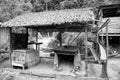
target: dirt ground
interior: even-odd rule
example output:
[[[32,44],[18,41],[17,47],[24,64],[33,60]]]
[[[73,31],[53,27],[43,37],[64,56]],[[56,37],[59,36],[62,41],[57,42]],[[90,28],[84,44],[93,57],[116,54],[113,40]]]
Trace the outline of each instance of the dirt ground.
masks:
[[[109,63],[108,68],[108,74],[110,75],[108,75],[111,80],[120,80],[120,57],[116,58],[111,59],[113,58],[109,59],[108,65]]]
[[[118,57],[110,58],[109,57],[108,64],[108,76],[109,80],[120,80],[120,56],[116,56]],[[89,66],[89,71],[90,69],[89,73],[90,75],[95,76],[100,76],[101,75],[100,71],[101,73],[101,66],[96,64],[92,64],[90,65]]]
[[[64,77],[62,74],[62,77],[57,77],[56,79],[56,76],[52,75],[50,77],[40,76],[33,75],[26,70],[14,69],[8,67],[10,67],[9,62],[8,60],[5,60],[1,62],[0,65],[1,69],[0,70],[0,80],[102,80],[104,79],[99,79],[100,74],[101,76],[101,65],[95,64],[91,64],[87,65],[90,67],[88,69],[89,77],[93,77],[93,78],[91,79],[87,79],[89,78],[84,79],[81,77],[82,78],[78,78],[72,77],[71,79],[71,76],[67,76],[67,78],[64,74]],[[120,80],[120,57],[118,56],[119,57],[110,58],[108,61],[108,74],[109,80]],[[25,73],[28,72],[28,74],[22,74],[20,73]],[[94,79],[95,76],[96,77],[98,77],[98,79]],[[33,70],[32,68],[31,70]],[[29,70],[30,72],[30,69]]]

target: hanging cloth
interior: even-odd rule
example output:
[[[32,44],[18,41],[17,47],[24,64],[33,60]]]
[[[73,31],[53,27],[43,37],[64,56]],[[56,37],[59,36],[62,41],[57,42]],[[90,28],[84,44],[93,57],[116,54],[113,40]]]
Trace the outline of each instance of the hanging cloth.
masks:
[[[100,54],[101,55],[100,58],[102,60],[107,60],[107,55],[105,50],[101,44],[99,44]]]

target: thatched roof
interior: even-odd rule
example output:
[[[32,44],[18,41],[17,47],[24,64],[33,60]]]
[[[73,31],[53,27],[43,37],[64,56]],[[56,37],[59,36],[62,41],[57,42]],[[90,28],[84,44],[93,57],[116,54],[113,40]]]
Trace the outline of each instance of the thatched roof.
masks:
[[[110,23],[108,24],[109,30],[108,28],[108,33],[120,33],[120,17],[113,17],[111,18],[110,19]],[[103,33],[106,33],[106,28],[103,28]],[[102,22],[103,21],[104,23],[107,18],[103,18]]]
[[[18,16],[13,19],[3,23],[2,26],[5,27],[21,26],[30,26],[34,25],[37,26],[50,25],[54,25],[58,24],[56,25],[67,23],[77,22],[84,23],[89,22],[94,20],[94,15],[93,11],[92,11],[89,9],[70,9],[68,10],[64,10],[52,11],[48,11],[35,13],[31,13],[25,14]]]

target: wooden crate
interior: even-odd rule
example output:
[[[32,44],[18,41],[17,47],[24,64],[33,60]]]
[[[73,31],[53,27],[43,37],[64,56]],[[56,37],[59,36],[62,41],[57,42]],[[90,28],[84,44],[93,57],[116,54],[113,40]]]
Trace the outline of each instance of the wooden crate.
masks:
[[[26,60],[25,62],[26,52],[24,52],[20,50],[14,50],[12,54],[12,62],[21,64],[25,64]]]
[[[18,66],[22,67],[26,66],[29,67],[34,65],[39,62],[39,51],[33,50],[13,50],[12,57],[11,55],[12,59],[12,65],[14,66]]]

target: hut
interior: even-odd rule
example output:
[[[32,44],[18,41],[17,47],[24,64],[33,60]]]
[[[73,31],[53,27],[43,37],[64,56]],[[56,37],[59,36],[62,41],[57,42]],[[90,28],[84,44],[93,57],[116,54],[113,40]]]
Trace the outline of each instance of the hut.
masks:
[[[36,42],[30,43],[27,44],[34,44],[39,45],[38,40],[37,42],[38,37],[37,35],[39,31],[59,31],[61,36],[61,33],[66,31],[73,32],[80,32],[84,30],[85,32],[86,30],[86,51],[85,56],[86,54],[85,58],[86,64],[86,76],[87,74],[87,60],[88,62],[87,53],[87,34],[88,28],[91,28],[94,23],[94,21],[95,17],[93,12],[92,10],[94,9],[90,8],[86,8],[84,9],[71,9],[65,10],[51,11],[47,11],[36,13],[31,13],[25,14],[18,16],[13,19],[2,24],[2,28],[3,27],[9,28],[10,32],[10,44],[12,44],[12,36],[11,38],[13,31],[12,33],[12,28],[18,27],[19,28],[24,28],[22,27],[26,28],[26,33],[28,33],[28,29],[35,29],[37,33],[36,34]],[[76,53],[77,48],[73,47],[74,48],[76,49],[74,50],[67,50],[73,52],[75,51]],[[62,48],[62,39],[60,39],[60,45]],[[11,47],[11,54],[13,50],[13,48],[12,47],[13,47],[12,45]],[[63,50],[65,49],[61,48],[59,49],[63,49]],[[105,73],[106,75],[106,72]]]
[[[101,21],[99,25],[100,27],[102,23],[103,24],[109,17],[110,21],[107,26],[109,27],[108,34],[109,45],[115,49],[117,46],[119,50],[119,48],[120,42],[119,44],[120,38],[119,40],[120,32],[120,22],[119,24],[120,18],[120,4],[114,4],[110,5],[107,5],[99,6],[99,20]],[[103,28],[100,32],[99,37],[102,43],[105,44],[106,42],[105,36],[106,28]]]
[[[108,37],[109,35],[109,45],[115,48],[119,47],[120,43],[119,44],[120,38],[120,25],[119,20],[120,22],[120,17],[113,17],[115,18],[110,18],[111,21],[110,22],[108,25],[109,29],[108,33],[109,33]],[[99,35],[100,37],[103,36],[104,38],[106,30],[105,28],[104,28]],[[105,20],[104,18],[103,21]]]

